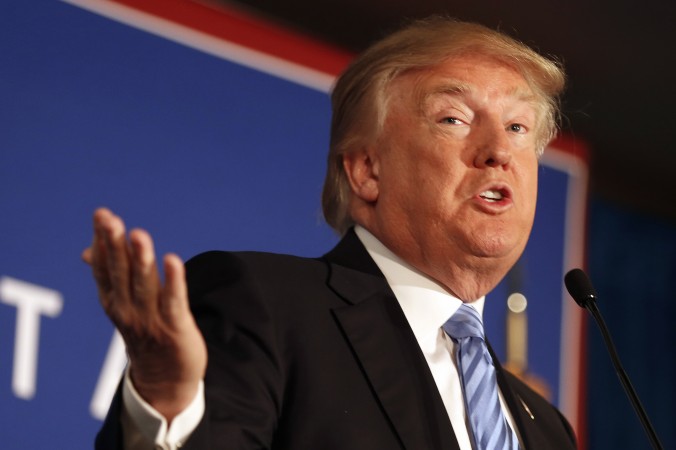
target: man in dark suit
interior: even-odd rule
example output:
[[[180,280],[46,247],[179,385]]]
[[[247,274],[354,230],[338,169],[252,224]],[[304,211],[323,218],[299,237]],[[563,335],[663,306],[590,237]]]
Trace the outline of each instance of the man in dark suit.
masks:
[[[127,238],[122,220],[104,208],[94,214],[95,241],[83,256],[92,266],[103,307],[125,338],[131,364],[97,441],[97,448],[286,449],[493,449],[477,443],[471,402],[463,401],[462,378],[454,357],[458,344],[442,330],[443,323],[465,303],[481,313],[485,296],[500,280],[523,252],[532,225],[537,187],[537,158],[555,133],[556,99],[563,86],[563,74],[555,64],[506,36],[480,26],[440,18],[415,23],[369,48],[340,78],[334,90],[331,147],[323,200],[326,221],[343,235],[341,242],[323,258],[313,259],[258,253],[209,252],[187,262],[187,275],[175,254],[164,257],[165,283],[159,281],[150,235],[134,229]],[[501,418],[514,442],[505,448],[573,450],[576,442],[569,425],[556,409],[504,370],[490,352],[497,375]]]

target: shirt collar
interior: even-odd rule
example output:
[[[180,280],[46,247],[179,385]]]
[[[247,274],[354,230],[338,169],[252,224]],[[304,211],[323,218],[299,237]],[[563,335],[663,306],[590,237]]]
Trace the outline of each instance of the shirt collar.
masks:
[[[363,227],[356,225],[355,230],[358,237],[385,277],[390,287],[394,293],[418,341],[423,342],[432,337],[436,336],[438,330],[456,311],[461,306],[462,301],[449,293],[437,282],[411,266],[383,245],[379,240]],[[470,304],[482,315],[485,297],[480,298]]]

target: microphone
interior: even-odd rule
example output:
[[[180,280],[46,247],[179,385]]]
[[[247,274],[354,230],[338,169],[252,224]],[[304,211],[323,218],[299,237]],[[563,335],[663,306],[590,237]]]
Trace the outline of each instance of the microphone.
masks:
[[[596,321],[599,327],[617,374],[624,389],[631,402],[634,409],[639,418],[654,450],[664,450],[633,387],[622,365],[606,325],[596,304],[597,294],[585,272],[577,268],[571,270],[565,275],[564,280],[567,290],[579,306],[588,310]]]

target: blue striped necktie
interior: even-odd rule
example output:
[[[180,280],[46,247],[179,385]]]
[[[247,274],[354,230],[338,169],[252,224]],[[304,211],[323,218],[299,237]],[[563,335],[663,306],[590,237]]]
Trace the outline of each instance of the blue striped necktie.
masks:
[[[478,312],[464,303],[459,309],[442,327],[447,334],[456,342],[458,367],[465,398],[465,404],[470,423],[476,450],[519,450],[518,440],[509,426],[502,411],[498,396],[497,382],[493,363],[485,342],[482,320]]]

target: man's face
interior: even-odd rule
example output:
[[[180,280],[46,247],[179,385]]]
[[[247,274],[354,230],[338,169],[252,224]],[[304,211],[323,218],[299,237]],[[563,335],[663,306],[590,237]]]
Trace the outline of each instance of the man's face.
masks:
[[[538,163],[536,153],[538,119],[534,96],[523,77],[509,66],[482,56],[455,57],[433,68],[406,73],[394,81],[391,87],[385,126],[371,151],[373,175],[377,183],[377,197],[373,203],[372,222],[365,224],[384,244],[417,269],[436,279],[461,298],[468,300],[484,295],[483,289],[454,286],[457,270],[480,274],[484,271],[497,271],[500,279],[517,260],[525,247],[533,222],[536,200]]]

